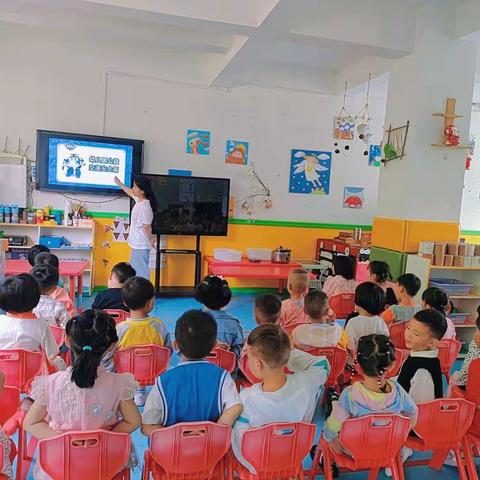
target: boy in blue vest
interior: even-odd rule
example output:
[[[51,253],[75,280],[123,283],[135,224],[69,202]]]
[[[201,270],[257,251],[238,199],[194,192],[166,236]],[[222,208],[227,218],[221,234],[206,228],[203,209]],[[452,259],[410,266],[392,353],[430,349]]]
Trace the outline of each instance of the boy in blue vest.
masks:
[[[142,419],[143,423],[142,430],[143,434],[148,436],[155,430],[162,427],[167,427],[182,422],[210,421],[231,426],[242,412],[243,407],[233,379],[228,372],[206,361],[205,358],[215,346],[217,339],[217,325],[213,317],[207,312],[199,310],[191,310],[184,313],[177,321],[175,331],[176,344],[181,354],[181,363],[160,376],[147,398]]]

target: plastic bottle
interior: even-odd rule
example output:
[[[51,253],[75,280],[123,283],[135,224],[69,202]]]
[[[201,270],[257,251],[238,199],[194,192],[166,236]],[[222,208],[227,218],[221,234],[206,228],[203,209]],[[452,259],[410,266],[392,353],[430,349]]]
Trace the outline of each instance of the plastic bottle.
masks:
[[[38,209],[36,212],[36,223],[39,224],[43,223],[44,216],[44,212],[43,209]]]
[[[11,207],[8,205],[7,204],[4,208],[4,222],[7,223],[11,223]]]
[[[11,223],[19,224],[19,207],[16,205],[12,205],[11,210],[12,214],[11,219]]]
[[[49,205],[45,205],[43,209],[43,212],[44,220],[49,221],[50,213],[50,207]]]

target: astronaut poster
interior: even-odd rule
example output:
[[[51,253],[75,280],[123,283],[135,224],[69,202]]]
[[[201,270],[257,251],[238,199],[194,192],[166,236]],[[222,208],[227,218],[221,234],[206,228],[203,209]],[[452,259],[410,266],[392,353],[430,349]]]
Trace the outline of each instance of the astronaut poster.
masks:
[[[291,153],[290,182],[289,189],[289,193],[295,193],[321,195],[329,195],[330,191],[330,184],[332,153],[330,152],[293,149]]]

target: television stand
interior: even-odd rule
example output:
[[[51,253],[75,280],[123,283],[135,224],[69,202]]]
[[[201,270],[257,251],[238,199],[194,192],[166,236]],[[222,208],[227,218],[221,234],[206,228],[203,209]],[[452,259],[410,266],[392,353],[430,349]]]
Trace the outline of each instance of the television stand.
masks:
[[[201,261],[200,240],[200,236],[196,234],[196,242],[195,249],[178,249],[160,248],[160,234],[157,234],[156,260],[155,277],[155,293],[157,297],[180,296],[194,296],[196,286],[201,282]],[[194,285],[192,287],[178,286],[160,286],[160,268],[162,255],[195,255]]]

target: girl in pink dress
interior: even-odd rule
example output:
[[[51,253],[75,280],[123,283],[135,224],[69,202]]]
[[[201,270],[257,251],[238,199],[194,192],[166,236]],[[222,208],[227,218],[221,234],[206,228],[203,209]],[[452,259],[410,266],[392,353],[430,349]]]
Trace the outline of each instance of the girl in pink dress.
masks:
[[[350,257],[342,255],[336,255],[333,260],[333,276],[328,276],[324,284],[322,289],[326,295],[330,298],[343,293],[354,293],[357,283],[354,278],[354,266]]]
[[[33,382],[31,396],[34,402],[27,414],[24,423],[24,428],[39,440],[56,436],[67,431],[81,431],[99,429],[106,429],[116,432],[131,433],[141,426],[140,414],[133,400],[134,394],[138,385],[131,374],[123,374],[109,373],[100,366],[100,362],[104,355],[112,350],[118,340],[114,320],[107,314],[98,310],[86,310],[85,312],[69,320],[66,325],[66,342],[71,349],[75,358],[73,364],[65,371],[48,376],[40,376]],[[34,471],[34,479],[50,479],[48,475],[37,464]]]

